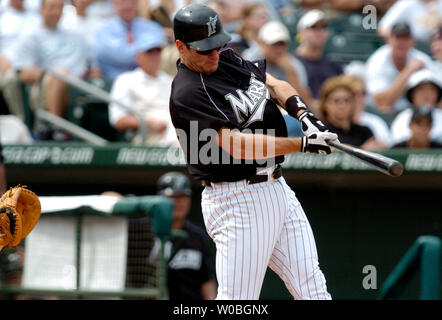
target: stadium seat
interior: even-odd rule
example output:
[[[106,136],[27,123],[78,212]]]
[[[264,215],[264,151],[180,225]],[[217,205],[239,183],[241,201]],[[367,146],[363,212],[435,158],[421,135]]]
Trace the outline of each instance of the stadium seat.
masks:
[[[331,33],[328,41],[324,49],[325,54],[330,57],[334,58],[346,64],[353,60],[366,61],[371,54],[378,48],[377,43],[366,39],[361,38],[356,34],[348,32],[341,32],[339,33]]]
[[[67,111],[66,118],[70,121],[95,134],[109,141],[120,141],[120,139],[117,130],[110,125],[108,117],[108,104],[90,94],[85,93],[70,86],[70,105]],[[100,79],[87,81],[98,86],[102,89],[109,91],[111,84],[103,81],[98,82]]]
[[[335,32],[341,32],[364,33],[373,33],[377,30],[364,28],[363,23],[364,15],[357,13],[352,13],[350,14],[345,14],[341,15],[336,18],[330,19],[328,22],[328,27],[330,31]]]

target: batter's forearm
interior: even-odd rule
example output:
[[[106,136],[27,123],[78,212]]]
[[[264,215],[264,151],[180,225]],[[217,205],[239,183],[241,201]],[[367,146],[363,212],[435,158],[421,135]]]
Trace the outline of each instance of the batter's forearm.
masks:
[[[292,138],[284,137],[276,137],[269,135],[260,134],[242,133],[237,130],[233,130],[226,128],[220,130],[216,140],[218,144],[234,158],[236,159],[259,160],[284,155],[301,151],[302,138],[297,137]]]

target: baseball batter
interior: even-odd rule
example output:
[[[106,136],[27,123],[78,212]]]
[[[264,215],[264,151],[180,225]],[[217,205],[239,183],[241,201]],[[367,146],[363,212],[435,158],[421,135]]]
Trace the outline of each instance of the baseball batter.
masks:
[[[285,182],[280,164],[284,161],[284,155],[295,152],[330,153],[326,140],[336,140],[338,136],[327,131],[324,125],[310,112],[294,88],[286,82],[278,80],[266,73],[266,65],[264,60],[253,62],[244,60],[232,50],[224,48],[230,39],[229,35],[224,31],[217,13],[206,5],[192,4],[179,10],[174,18],[174,30],[176,46],[180,54],[180,59],[177,63],[178,72],[173,82],[170,103],[170,113],[191,175],[205,186],[202,195],[202,211],[207,232],[216,244],[216,271],[218,283],[217,299],[230,299],[255,300],[259,298],[267,266],[274,270],[284,282],[294,299],[331,299],[324,276],[319,267],[315,240],[307,218],[295,194]],[[302,123],[305,137],[288,138],[285,124],[278,106],[285,108],[289,114],[299,119]]]

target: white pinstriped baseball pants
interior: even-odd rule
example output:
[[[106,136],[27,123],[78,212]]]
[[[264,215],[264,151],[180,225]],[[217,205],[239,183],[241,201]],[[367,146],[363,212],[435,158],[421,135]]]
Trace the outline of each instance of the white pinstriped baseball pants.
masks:
[[[327,291],[325,278],[319,266],[315,240],[308,220],[295,194],[282,177],[275,181],[246,185],[246,181],[216,183],[205,187],[202,194],[202,211],[207,232],[216,244],[216,271],[218,283],[217,300],[258,300],[268,265],[283,281],[294,299],[332,299]]]

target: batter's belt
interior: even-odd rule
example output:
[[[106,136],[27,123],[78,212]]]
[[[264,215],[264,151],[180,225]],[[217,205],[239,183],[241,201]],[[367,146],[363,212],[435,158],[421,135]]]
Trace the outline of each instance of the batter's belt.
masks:
[[[278,164],[275,169],[271,173],[265,174],[257,174],[245,179],[247,184],[253,184],[275,180],[281,177],[282,175],[282,167]],[[204,186],[210,185],[212,183],[220,183],[218,182],[213,182],[209,180],[201,180],[201,185]]]

